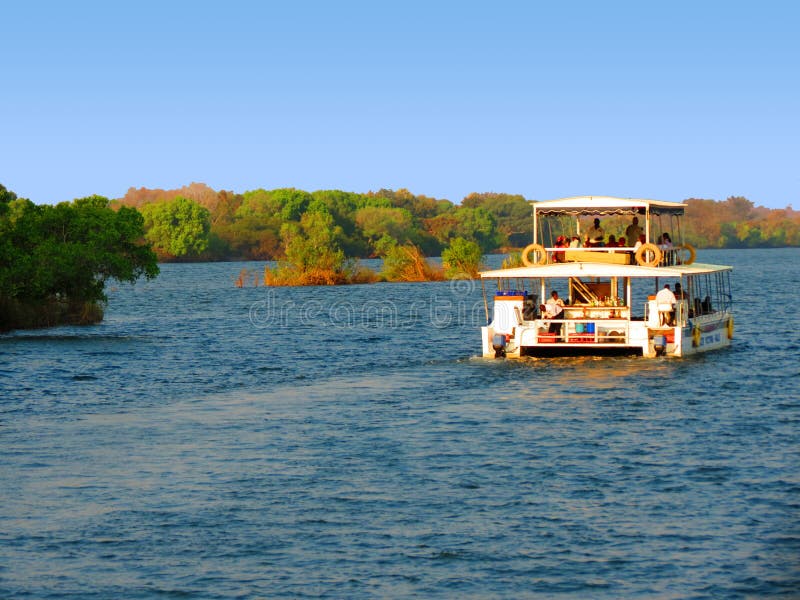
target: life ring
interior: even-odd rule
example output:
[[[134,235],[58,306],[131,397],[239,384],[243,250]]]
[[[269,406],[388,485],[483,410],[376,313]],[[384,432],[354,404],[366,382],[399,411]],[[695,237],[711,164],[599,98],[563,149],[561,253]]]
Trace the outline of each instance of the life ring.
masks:
[[[692,331],[692,341],[693,347],[697,347],[700,345],[701,337],[701,331],[699,326],[695,326]]]
[[[645,243],[636,250],[635,257],[636,261],[640,266],[653,267],[659,264],[662,258],[662,252],[659,247],[652,243]],[[645,252],[649,253],[652,252],[653,256],[652,260],[648,261],[645,258]]]
[[[734,327],[734,320],[732,316],[731,316],[728,321],[727,326],[727,333],[728,339],[733,339]]]
[[[528,267],[547,264],[547,253],[545,248],[540,244],[533,243],[527,246],[523,249],[521,258],[524,265]],[[537,262],[533,262],[528,258],[528,254],[535,251],[538,255]]]
[[[696,251],[694,247],[689,244],[685,244],[682,246],[688,253],[688,258],[683,261],[683,265],[689,265],[695,262],[696,256]]]

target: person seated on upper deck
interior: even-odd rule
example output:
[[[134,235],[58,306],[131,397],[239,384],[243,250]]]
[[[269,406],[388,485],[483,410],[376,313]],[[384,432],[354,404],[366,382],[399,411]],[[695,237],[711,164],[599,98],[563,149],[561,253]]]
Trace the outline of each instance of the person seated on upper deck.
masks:
[[[576,236],[572,236],[572,238],[569,244],[570,249],[571,248],[577,248],[581,247],[580,237]]]
[[[587,231],[586,242],[586,247],[603,247],[605,238],[604,231],[601,226],[599,218],[594,218],[594,226]]]
[[[617,241],[617,247],[626,247],[626,238],[621,236]]]
[[[614,234],[610,234],[608,238],[608,242],[606,243],[606,247],[617,247],[617,243],[616,238]]]
[[[633,241],[639,239],[637,238],[644,233],[638,223],[638,217],[634,216],[631,225],[628,226],[625,231],[625,235],[626,239]]]
[[[548,319],[563,319],[564,313],[564,303],[558,296],[557,291],[553,290],[551,293],[551,298],[544,304],[540,306],[543,318]],[[555,334],[560,335],[561,331],[562,323],[551,322],[548,331]]]
[[[669,233],[665,232],[660,236],[658,244],[664,255],[664,264],[671,266],[673,263],[673,254],[671,251],[673,247],[673,244]]]
[[[702,314],[709,314],[713,312],[713,310],[710,296],[708,294],[702,302]]]
[[[674,296],[675,294],[676,299],[684,299],[688,297],[686,293],[683,291],[682,286],[680,282],[676,282],[675,285]]]
[[[633,249],[634,254],[640,247],[646,243],[646,238],[645,234],[641,234],[635,243]]]
[[[663,289],[660,290],[656,295],[655,299],[656,305],[659,315],[659,322],[661,326],[671,326],[673,318],[676,298],[670,288],[669,284],[665,284]]]
[[[555,245],[556,248],[569,248],[569,243],[566,236],[558,236]],[[563,251],[557,251],[553,253],[553,258],[554,262],[565,262],[565,255]]]

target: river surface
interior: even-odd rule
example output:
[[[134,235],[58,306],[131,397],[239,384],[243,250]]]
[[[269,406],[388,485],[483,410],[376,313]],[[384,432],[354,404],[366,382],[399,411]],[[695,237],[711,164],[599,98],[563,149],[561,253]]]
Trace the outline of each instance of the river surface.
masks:
[[[9,333],[0,337],[0,598],[800,598],[800,249],[700,251],[698,261],[734,265],[736,332],[731,349],[686,359],[603,358],[507,361],[478,359],[483,309],[479,284],[469,282],[300,288],[234,287],[240,268],[262,269],[258,263],[165,265],[156,281],[110,286],[106,319],[101,325]]]

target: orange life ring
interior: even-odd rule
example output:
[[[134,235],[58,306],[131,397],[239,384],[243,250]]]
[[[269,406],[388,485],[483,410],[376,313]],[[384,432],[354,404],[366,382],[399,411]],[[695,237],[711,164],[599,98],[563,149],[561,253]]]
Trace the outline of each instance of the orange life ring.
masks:
[[[635,255],[636,262],[641,266],[652,267],[658,265],[662,258],[662,252],[659,247],[652,243],[646,243],[639,247],[636,252]],[[645,257],[645,252],[654,254],[652,260],[647,261]]]
[[[527,246],[523,249],[521,258],[524,265],[529,267],[546,264],[547,260],[547,253],[545,248],[540,244],[533,243]],[[536,252],[538,255],[537,263],[532,261],[527,256],[532,252]]]
[[[684,244],[682,247],[688,252],[688,258],[683,261],[683,265],[690,265],[695,262],[696,256],[696,250],[692,245],[688,244]]]

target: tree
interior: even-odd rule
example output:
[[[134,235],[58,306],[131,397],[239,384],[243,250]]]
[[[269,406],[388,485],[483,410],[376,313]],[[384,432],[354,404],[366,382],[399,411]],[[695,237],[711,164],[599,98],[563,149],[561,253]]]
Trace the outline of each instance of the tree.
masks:
[[[521,195],[515,195],[499,193],[472,193],[463,199],[461,204],[462,208],[483,208],[489,211],[495,217],[498,231],[505,237],[504,244],[513,234],[523,234],[523,236],[530,236],[532,224],[532,211],[531,204]]]
[[[428,231],[433,235],[443,244],[448,244],[451,239],[459,237],[476,242],[484,253],[496,248],[502,240],[496,228],[496,222],[492,214],[484,208],[461,208],[449,213],[446,213],[425,221]]]
[[[442,252],[442,259],[446,276],[450,278],[455,278],[466,277],[473,278],[477,277],[480,267],[482,259],[482,253],[480,247],[476,242],[465,240],[464,238],[456,237],[451,242],[450,246]]]
[[[312,211],[302,215],[299,223],[292,221],[284,223],[281,230],[281,236],[284,241],[285,261],[279,261],[277,269],[265,269],[265,281],[272,285],[328,285],[346,283],[349,276],[347,272],[345,255],[340,246],[341,228],[335,225],[332,216],[326,212]]]
[[[402,243],[409,241],[412,237],[414,228],[412,215],[408,210],[399,208],[377,207],[365,207],[358,210],[355,214],[355,223],[373,247],[376,241],[387,235]]]
[[[104,288],[108,278],[131,282],[141,277],[152,278],[158,274],[156,257],[148,245],[142,243],[144,228],[142,215],[135,209],[124,207],[115,212],[109,206],[109,199],[99,196],[92,196],[56,205],[35,205],[27,200],[17,199],[7,203],[7,210],[0,221],[0,329],[52,325],[67,322],[93,322],[102,318],[100,306],[106,299]]]
[[[171,201],[145,205],[142,209],[146,230],[146,239],[152,243],[155,250],[163,256],[181,257],[200,255],[208,246],[210,227],[210,212],[196,202],[183,197],[178,197]]]

